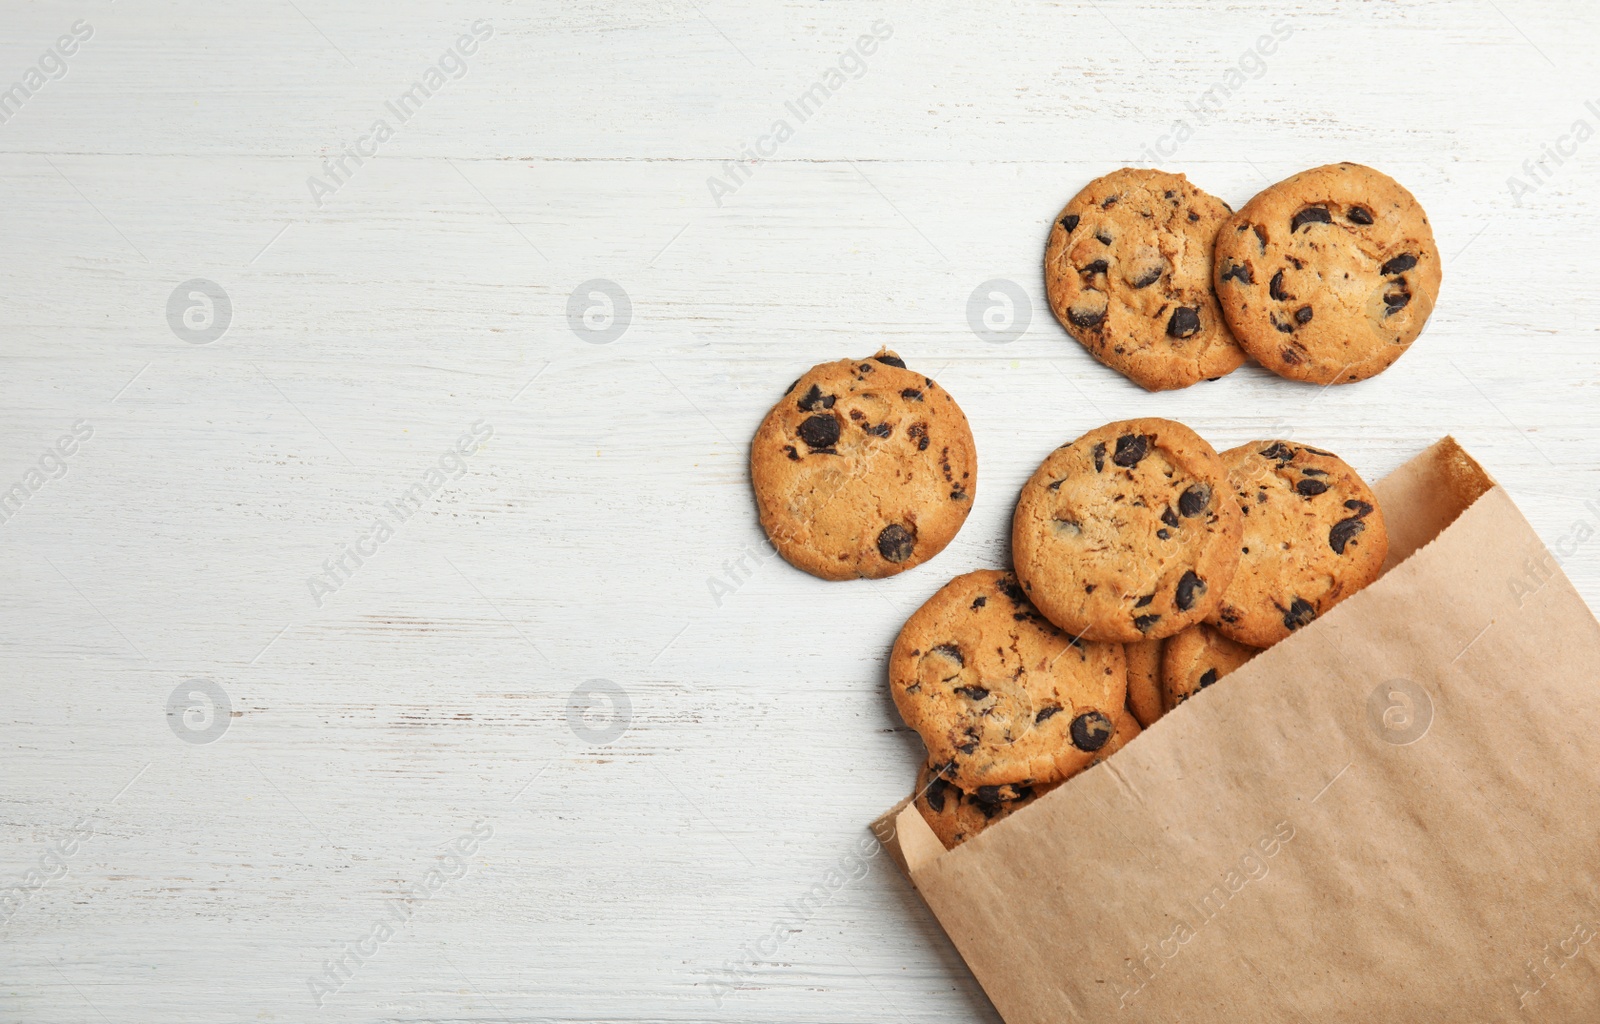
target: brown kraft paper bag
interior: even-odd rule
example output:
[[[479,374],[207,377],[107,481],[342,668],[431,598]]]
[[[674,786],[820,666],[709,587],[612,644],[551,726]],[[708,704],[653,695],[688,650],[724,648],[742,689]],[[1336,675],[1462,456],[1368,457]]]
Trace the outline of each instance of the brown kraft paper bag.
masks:
[[[1448,437],[1395,471],[1376,486],[1391,537],[1389,560],[1381,579],[1160,720],[1118,754],[955,849],[946,852],[908,801],[873,824],[1008,1024],[1093,1021],[1270,1022],[1600,1022],[1600,638],[1600,625],[1508,495]]]

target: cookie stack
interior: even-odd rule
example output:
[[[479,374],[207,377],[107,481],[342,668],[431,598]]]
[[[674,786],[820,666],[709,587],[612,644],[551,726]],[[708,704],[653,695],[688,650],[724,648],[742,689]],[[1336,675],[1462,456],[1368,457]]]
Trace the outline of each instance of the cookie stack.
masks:
[[[1096,359],[1151,391],[1180,388],[1227,374],[1251,358],[1280,376],[1324,385],[1368,379],[1391,365],[1420,334],[1433,307],[1441,281],[1441,262],[1426,215],[1414,197],[1394,180],[1370,167],[1343,162],[1302,172],[1262,191],[1235,214],[1224,202],[1197,189],[1183,175],[1128,167],[1092,181],[1061,210],[1049,233],[1043,266],[1050,308],[1068,332]]]

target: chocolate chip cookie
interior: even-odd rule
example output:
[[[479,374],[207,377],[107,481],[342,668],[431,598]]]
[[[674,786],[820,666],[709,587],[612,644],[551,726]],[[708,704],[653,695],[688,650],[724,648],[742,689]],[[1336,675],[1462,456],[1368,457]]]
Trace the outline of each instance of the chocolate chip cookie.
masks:
[[[1044,271],[1048,302],[1059,321],[1096,359],[1151,391],[1181,388],[1230,373],[1245,361],[1245,353],[1235,342],[1213,292],[1212,255],[1217,232],[1232,213],[1225,203],[1193,186],[1182,174],[1125,168],[1092,181],[1056,216],[1047,242]]]
[[[822,579],[881,578],[903,572],[938,554],[958,532],[972,507],[977,471],[976,449],[967,419],[955,401],[929,377],[912,372],[895,353],[885,350],[870,358],[818,364],[796,381],[763,420],[751,444],[750,471],[762,525],[775,548],[791,564]]]
[[[1112,737],[1117,719],[1125,712],[1126,672],[1122,646],[1072,639],[1039,615],[1011,574],[981,569],[955,578],[933,595],[904,625],[890,655],[889,678],[892,697],[905,723],[921,735],[935,770],[947,781],[968,792],[983,786],[1052,783],[1087,765]]]
[[[1140,726],[1148,727],[1162,716],[1164,709],[1162,700],[1161,665],[1164,640],[1148,640],[1124,644],[1128,678],[1127,708]]]
[[[1429,223],[1418,201],[1392,178],[1363,165],[1340,163],[1307,170],[1260,192],[1219,231],[1214,253],[1215,289],[1233,334],[1248,353],[1273,372],[1286,377],[1323,384],[1359,381],[1381,372],[1402,355],[1421,332],[1433,308],[1441,282],[1441,262]]]
[[[1211,620],[1228,638],[1256,647],[1268,647],[1305,625],[1376,579],[1387,556],[1387,533],[1373,492],[1353,469],[1332,453],[1286,441],[1258,441],[1223,452],[1222,461],[1228,466],[1231,492],[1243,516],[1240,565]]]
[[[925,821],[947,849],[951,849],[1058,787],[1062,782],[1031,785],[986,786],[967,792],[946,781],[925,764],[919,771],[915,803]],[[1104,760],[1123,747],[1140,733],[1140,727],[1131,715],[1124,713],[1119,719],[1111,737],[1084,769]]]
[[[1013,559],[1024,590],[1041,613],[1072,636],[1110,642],[1130,642],[1167,637],[1215,612],[1238,564],[1241,517],[1236,503],[1229,501],[1226,468],[1210,445],[1188,428],[1171,420],[1148,418],[1112,423],[1091,431],[1048,456],[1023,488],[1013,519]]]
[[[1255,656],[1260,650],[1231,640],[1209,625],[1202,623],[1188,628],[1165,642],[1162,670],[1162,697],[1164,709],[1170,710],[1200,690],[1208,687]]]

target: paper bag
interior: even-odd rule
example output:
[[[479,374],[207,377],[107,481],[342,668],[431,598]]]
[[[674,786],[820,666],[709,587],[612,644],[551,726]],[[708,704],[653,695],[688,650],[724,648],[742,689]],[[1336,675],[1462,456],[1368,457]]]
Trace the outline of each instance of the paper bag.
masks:
[[[1388,570],[1378,581],[1161,719],[1118,754],[948,853],[907,803],[874,824],[1008,1024],[1091,1021],[1243,1022],[1600,1021],[1600,626],[1510,498],[1448,437],[1376,486],[1391,536]]]

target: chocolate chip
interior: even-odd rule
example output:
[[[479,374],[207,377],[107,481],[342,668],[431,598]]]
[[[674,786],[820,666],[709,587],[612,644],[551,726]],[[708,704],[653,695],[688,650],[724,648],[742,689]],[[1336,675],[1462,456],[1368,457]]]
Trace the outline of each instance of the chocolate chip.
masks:
[[[906,388],[901,391],[900,395],[904,400],[920,402],[924,400],[923,394],[920,390],[913,388]]]
[[[1178,307],[1174,311],[1166,327],[1166,332],[1169,337],[1179,339],[1191,337],[1199,331],[1201,326],[1198,309],[1191,307]]]
[[[1316,611],[1312,605],[1304,600],[1296,597],[1283,617],[1284,625],[1292,631],[1307,625],[1316,618]]]
[[[1408,304],[1411,298],[1409,291],[1400,291],[1384,294],[1383,299],[1386,307],[1385,316],[1391,315],[1403,308]]]
[[[927,424],[918,422],[907,428],[907,437],[917,443],[919,451],[926,450],[930,442]]]
[[[1076,214],[1072,214],[1066,216],[1059,222],[1062,228],[1069,233],[1077,227],[1080,220],[1080,216]]]
[[[891,436],[892,432],[892,427],[886,423],[875,425],[867,425],[863,427],[865,433],[882,438],[887,438]]]
[[[1045,722],[1063,709],[1058,705],[1051,705],[1043,708],[1037,713],[1035,721],[1038,724]]]
[[[1253,231],[1257,238],[1261,253],[1265,254],[1268,241],[1268,235],[1264,226],[1258,224],[1253,226]]]
[[[912,556],[914,544],[914,535],[898,524],[891,524],[881,531],[877,539],[877,548],[884,559],[892,563],[903,563]]]
[[[1297,231],[1304,225],[1310,223],[1331,223],[1331,217],[1327,208],[1319,206],[1311,206],[1303,209],[1294,216],[1291,222],[1291,234]]]
[[[1294,328],[1289,322],[1279,320],[1276,313],[1271,313],[1269,318],[1274,327],[1281,333],[1292,333]]]
[[[1348,218],[1351,222],[1362,225],[1370,225],[1374,222],[1371,212],[1364,207],[1358,205],[1351,208],[1347,213]]]
[[[811,449],[829,448],[836,444],[840,436],[840,423],[834,415],[814,415],[803,421],[798,429],[799,436]]]
[[[1114,194],[1105,199],[1101,204],[1101,209],[1108,209],[1117,202],[1120,196],[1116,194]]]
[[[1138,599],[1135,605],[1136,608],[1141,607],[1145,607],[1152,603],[1155,595],[1153,594],[1149,594]]]
[[[1192,223],[1198,223],[1200,219],[1199,214],[1192,210],[1187,213],[1188,220]]]
[[[929,805],[936,813],[943,811],[946,797],[955,794],[959,794],[959,790],[941,777],[936,776],[927,788],[925,796]],[[958,795],[951,798],[958,799]]]
[[[799,461],[800,457],[794,445],[784,445],[783,450],[787,455],[788,458],[793,461]]]
[[[1158,266],[1154,266],[1132,282],[1133,289],[1142,289],[1154,283],[1159,280],[1164,272],[1164,267]]]
[[[1092,262],[1082,268],[1081,273],[1090,274],[1106,273],[1108,269],[1108,263],[1103,258]]]
[[[1169,539],[1171,535],[1169,529],[1161,528],[1163,529],[1158,529],[1156,535],[1158,539],[1165,540]]]
[[[1301,469],[1302,475],[1320,477],[1327,476],[1326,471],[1315,467],[1306,467]]]
[[[1160,517],[1161,521],[1169,527],[1177,527],[1179,523],[1178,517],[1170,506],[1163,510]]]
[[[954,688],[954,692],[965,696],[974,701],[981,701],[986,699],[990,694],[989,690],[980,686],[963,686]]]
[[[1106,446],[1103,442],[1095,444],[1092,451],[1096,473],[1102,472],[1106,454]]]
[[[969,755],[976,751],[981,741],[980,735],[974,730],[969,728],[963,733],[968,742],[957,746],[957,750],[964,754]]]
[[[1341,555],[1345,552],[1346,545],[1365,529],[1365,524],[1361,516],[1357,516],[1340,520],[1329,531],[1329,543],[1332,550]]]
[[[1328,485],[1325,481],[1314,479],[1302,479],[1296,483],[1295,488],[1296,492],[1303,496],[1308,497],[1319,495],[1328,490]]]
[[[1301,307],[1295,311],[1294,316],[1296,323],[1302,326],[1310,322],[1313,318],[1313,308],[1309,305]]]
[[[1080,749],[1089,752],[1097,751],[1109,740],[1114,730],[1111,720],[1103,713],[1097,710],[1090,710],[1076,717],[1071,723],[1070,733],[1073,744]]]
[[[1096,233],[1096,239],[1104,245],[1109,246],[1113,243],[1113,239],[1102,231]]]
[[[1209,485],[1202,483],[1197,483],[1186,489],[1180,496],[1178,502],[1179,511],[1185,518],[1192,518],[1201,514],[1208,508],[1212,495]]]
[[[1374,507],[1368,503],[1355,498],[1344,502],[1344,507],[1351,510],[1356,511],[1358,517],[1364,517],[1372,512]]]
[[[1162,617],[1158,614],[1153,614],[1136,617],[1133,622],[1137,630],[1142,633],[1147,632]]]
[[[958,646],[954,644],[940,644],[929,649],[929,654],[937,654],[955,662],[961,667],[965,666],[964,658]]]
[[[1417,265],[1417,259],[1413,254],[1403,253],[1384,263],[1381,268],[1381,273],[1386,276],[1400,274],[1410,270]]]
[[[1206,593],[1207,588],[1203,580],[1191,570],[1186,570],[1176,586],[1176,606],[1183,611],[1187,611],[1193,608],[1197,596],[1202,596]]]
[[[1026,603],[1027,599],[1022,589],[1013,576],[1008,575],[1002,577],[997,583],[997,588],[1014,603],[1019,604]]]
[[[817,385],[813,384],[807,393],[797,403],[799,411],[814,412],[833,408],[836,400],[835,396],[823,394]]]
[[[1148,453],[1150,437],[1146,435],[1129,434],[1120,436],[1116,442],[1116,447],[1112,457],[1112,463],[1125,468],[1134,468]]]
[[[1001,801],[1000,786],[996,785],[979,786],[973,793],[973,799],[974,803],[997,804]]]
[[[905,361],[896,355],[888,354],[883,355],[877,355],[873,357],[877,362],[899,368],[906,368]]]
[[[969,803],[983,814],[986,820],[990,820],[997,816],[1003,808],[1000,802],[988,802],[975,795],[969,798]],[[958,841],[965,837],[965,833],[958,833],[957,837]],[[992,790],[997,787],[984,787]]]
[[[1202,689],[1214,684],[1217,680],[1218,676],[1218,672],[1214,667],[1205,671],[1199,678],[1197,688]]]
[[[976,610],[987,605],[987,596],[980,595],[971,603],[971,610]]]
[[[1249,266],[1245,264],[1236,264],[1224,270],[1221,276],[1221,280],[1226,281],[1232,279],[1244,284],[1253,284],[1253,274]]]
[[[790,394],[799,383],[799,378],[798,378],[788,386],[784,393],[786,395]]]
[[[1284,271],[1280,270],[1274,274],[1269,284],[1269,294],[1275,300],[1280,301],[1285,301],[1295,297],[1283,291],[1282,286]]]
[[[1259,455],[1277,460],[1281,465],[1293,460],[1295,453],[1293,449],[1281,442],[1275,442],[1266,449],[1260,450]]]
[[[1073,325],[1085,328],[1091,328],[1101,323],[1105,317],[1105,309],[1080,312],[1077,308],[1069,307],[1068,312],[1068,319]]]

